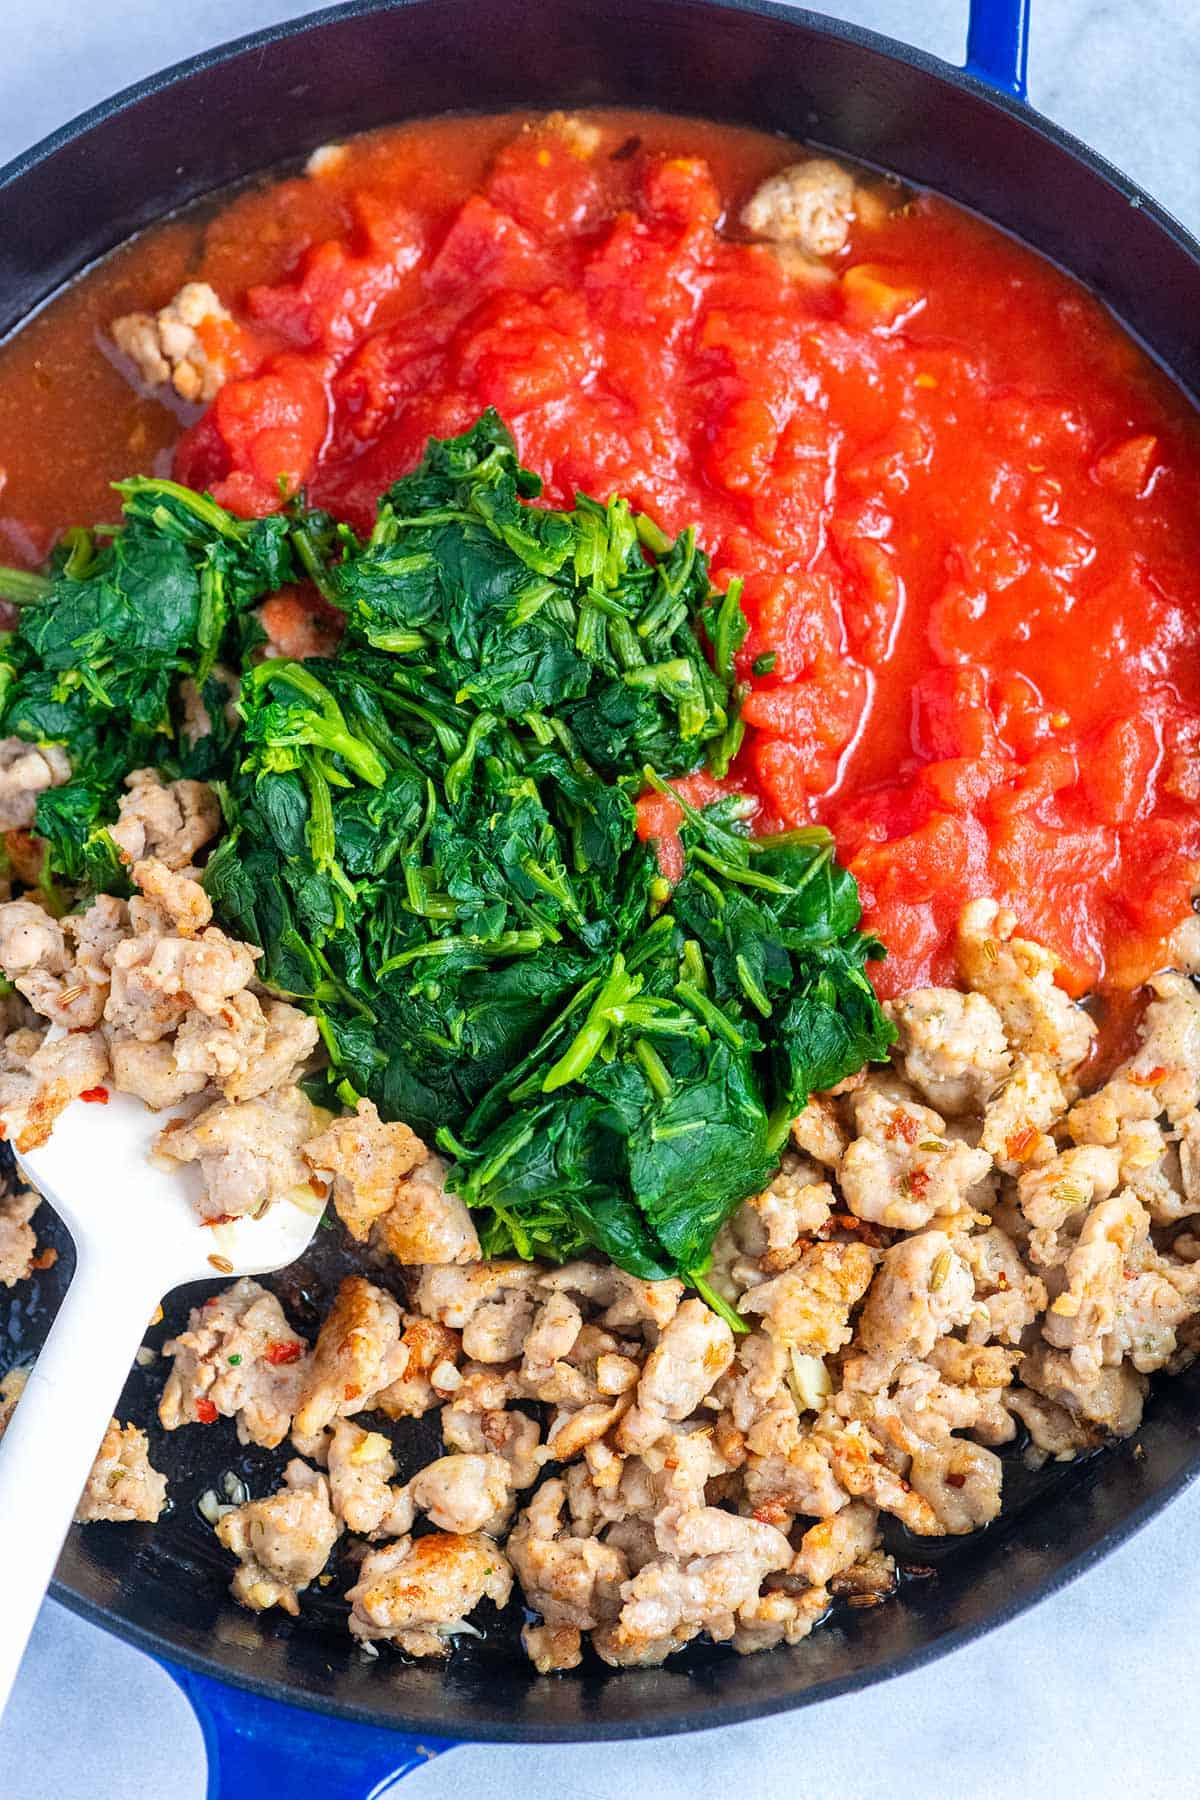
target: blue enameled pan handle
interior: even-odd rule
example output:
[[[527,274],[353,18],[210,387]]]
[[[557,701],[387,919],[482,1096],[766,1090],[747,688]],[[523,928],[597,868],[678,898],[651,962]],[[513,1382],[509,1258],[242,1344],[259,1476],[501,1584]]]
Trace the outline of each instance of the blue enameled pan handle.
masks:
[[[208,1800],[311,1800],[318,1792],[322,1800],[386,1800],[405,1774],[453,1745],[445,1740],[416,1740],[397,1733],[290,1707],[164,1663],[192,1704],[202,1729],[208,1758]],[[965,72],[1018,99],[1025,99],[1030,0],[970,0]]]
[[[1021,100],[1026,98],[1030,0],[970,0],[965,72]]]
[[[163,1666],[190,1700],[202,1729],[208,1761],[207,1800],[317,1800],[383,1800],[392,1794],[403,1776],[453,1745],[441,1739],[416,1739],[394,1732],[300,1709],[240,1690],[164,1662]]]

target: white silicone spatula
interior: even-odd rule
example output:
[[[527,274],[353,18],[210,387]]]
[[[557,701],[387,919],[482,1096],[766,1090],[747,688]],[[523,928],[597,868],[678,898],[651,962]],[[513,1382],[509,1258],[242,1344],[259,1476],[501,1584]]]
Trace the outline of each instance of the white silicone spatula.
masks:
[[[158,1304],[169,1291],[190,1280],[268,1272],[296,1261],[310,1241],[320,1217],[284,1199],[262,1216],[206,1228],[193,1205],[201,1180],[195,1166],[163,1166],[150,1159],[151,1144],[171,1114],[153,1113],[135,1098],[112,1093],[107,1105],[76,1100],[60,1117],[47,1144],[19,1160],[26,1176],[68,1225],[78,1256],[72,1281],[0,1445],[0,1708],[2,1712],[83,1487],[132,1362]]]

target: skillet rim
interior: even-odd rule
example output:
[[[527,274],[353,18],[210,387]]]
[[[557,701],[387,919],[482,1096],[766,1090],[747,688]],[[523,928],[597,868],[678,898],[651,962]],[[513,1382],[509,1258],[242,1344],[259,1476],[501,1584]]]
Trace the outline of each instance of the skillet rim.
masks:
[[[1162,230],[1200,268],[1200,241],[1172,212],[1108,159],[1024,100],[975,75],[970,69],[851,22],[779,0],[659,0],[667,6],[699,5],[715,11],[764,17],[832,37],[937,78],[1000,111],[1032,133],[1072,156]],[[263,51],[283,40],[300,37],[331,22],[435,6],[438,0],[345,0],[228,40],[172,64],[121,89],[68,121],[0,166],[0,196],[4,195],[26,174],[109,119],[156,94],[251,51]]]
[[[118,1610],[90,1600],[55,1576],[49,1594],[71,1612],[154,1657],[158,1661],[264,1699],[404,1735],[450,1742],[580,1742],[651,1738],[708,1730],[795,1710],[866,1689],[920,1669],[1007,1624],[1067,1586],[1132,1537],[1200,1477],[1199,1446],[1187,1464],[1094,1541],[1037,1582],[972,1623],[948,1630],[929,1642],[876,1665],[810,1685],[787,1695],[748,1702],[709,1703],[702,1712],[666,1710],[653,1720],[562,1722],[454,1719],[455,1740],[438,1739],[447,1721],[405,1717],[224,1666],[124,1617]],[[1063,151],[1142,214],[1200,270],[1200,242],[1170,211],[1099,153],[1019,99],[956,64],[867,28],[775,0],[659,0],[667,6],[702,5],[713,11],[762,17],[839,40],[927,75],[1007,115],[1030,135]],[[223,42],[143,78],[74,117],[0,167],[0,198],[16,194],[23,177],[104,123],[192,77],[335,22],[437,5],[437,0],[346,0]],[[1185,392],[1188,388],[1152,347],[1143,344]],[[42,306],[61,288],[54,288],[37,303]]]

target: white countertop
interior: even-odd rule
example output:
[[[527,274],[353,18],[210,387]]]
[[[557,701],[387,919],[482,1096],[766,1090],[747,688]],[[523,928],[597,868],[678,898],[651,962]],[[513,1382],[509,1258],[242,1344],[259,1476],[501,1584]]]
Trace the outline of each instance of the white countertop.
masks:
[[[1199,1789],[1200,1715],[1194,1700],[1194,1631],[1200,1605],[1200,1489],[1194,1489],[1132,1541],[1063,1593],[953,1658],[879,1688],[794,1715],[685,1740],[569,1748],[466,1746],[416,1772],[404,1785],[405,1800],[428,1800],[486,1789],[492,1800],[620,1800],[639,1791],[660,1800],[859,1800],[885,1792],[890,1800],[1023,1800],[1083,1777],[1092,1800],[1177,1800]],[[48,1604],[0,1734],[0,1791],[9,1800],[199,1800],[206,1788],[200,1735],[186,1702],[150,1660]],[[1144,0],[1134,9],[1111,0],[1035,0],[1030,89],[1037,106],[1107,155],[1200,231],[1200,17],[1196,0]],[[0,65],[0,162],[119,87],[206,46],[308,9],[282,0],[122,0],[91,8],[73,0],[4,0],[6,55]],[[827,0],[828,9],[959,61],[966,0]]]

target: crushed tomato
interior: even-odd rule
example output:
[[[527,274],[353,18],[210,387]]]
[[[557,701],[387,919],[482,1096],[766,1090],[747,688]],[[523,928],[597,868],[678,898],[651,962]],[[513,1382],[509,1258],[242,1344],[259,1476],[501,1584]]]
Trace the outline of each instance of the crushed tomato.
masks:
[[[992,893],[1062,957],[1065,987],[1134,986],[1161,961],[1166,938],[1187,914],[1200,870],[1200,450],[1194,413],[1093,298],[1027,250],[945,202],[880,185],[826,278],[789,275],[769,247],[741,241],[736,215],[756,183],[797,154],[771,138],[694,121],[597,113],[595,134],[504,120],[419,123],[359,139],[329,174],[266,186],[231,203],[191,245],[188,275],[213,281],[238,320],[231,379],[176,445],[175,473],[244,513],[264,512],[296,490],[364,528],[379,492],[417,461],[427,437],[466,429],[485,405],[500,409],[553,503],[623,492],[671,533],[696,522],[719,585],[741,574],[751,629],[739,656],[747,737],[729,786],[753,794],[759,829],[825,821],[859,882],[867,922],[890,949],[877,980],[885,993],[952,976],[954,920],[967,898]],[[124,254],[121,294],[162,303],[186,266],[177,224]],[[642,800],[639,830],[659,839],[665,873],[678,873],[677,808],[656,794]],[[0,524],[11,545],[57,520],[48,502]],[[681,785],[699,802],[717,790],[702,774]]]

